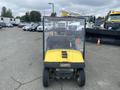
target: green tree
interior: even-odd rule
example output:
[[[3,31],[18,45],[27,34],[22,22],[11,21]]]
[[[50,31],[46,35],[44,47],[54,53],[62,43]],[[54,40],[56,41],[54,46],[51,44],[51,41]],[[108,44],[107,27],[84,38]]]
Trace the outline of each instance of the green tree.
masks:
[[[5,6],[3,7],[2,8],[1,15],[2,17],[6,17],[6,12],[7,10]]]
[[[30,13],[28,12],[24,13],[26,14],[20,17],[21,21],[30,22],[30,21],[33,22],[37,22],[41,21],[41,13],[37,11],[31,11]]]
[[[30,22],[29,12],[26,12],[25,15],[24,15],[20,17],[21,21]],[[17,18],[19,18],[18,16]]]
[[[6,10],[8,9],[4,6],[3,8],[2,6],[1,16],[4,17],[8,17],[12,18],[13,16],[12,17],[12,13],[11,9]]]
[[[31,11],[30,14],[30,21],[34,22],[38,22],[41,21],[41,13],[37,11]]]
[[[6,12],[6,17],[8,17],[12,18],[13,16],[12,17],[12,13],[11,9],[8,9]]]
[[[25,15],[25,20],[26,22],[30,22],[30,16],[29,12],[26,12]]]
[[[51,17],[56,17],[57,16],[56,11],[55,13],[51,13]]]
[[[21,22],[22,21],[25,21],[25,15],[24,15],[20,17]]]
[[[18,19],[22,18],[20,16],[16,16],[17,20]]]

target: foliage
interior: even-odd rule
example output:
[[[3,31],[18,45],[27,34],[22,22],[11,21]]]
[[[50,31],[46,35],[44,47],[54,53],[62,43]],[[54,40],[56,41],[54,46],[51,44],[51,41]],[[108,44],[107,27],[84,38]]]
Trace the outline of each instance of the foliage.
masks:
[[[56,17],[57,16],[56,11],[55,13],[51,13],[51,17]]]
[[[11,9],[7,9],[6,7],[2,7],[1,16],[3,17],[7,17],[12,18],[13,17]]]
[[[34,22],[38,22],[41,21],[41,16],[40,12],[36,11],[31,11],[29,17],[30,17],[30,21]]]
[[[30,12],[26,12],[25,15],[24,14],[21,18],[22,21],[29,22],[37,22],[41,21],[41,13],[37,11],[32,11]]]

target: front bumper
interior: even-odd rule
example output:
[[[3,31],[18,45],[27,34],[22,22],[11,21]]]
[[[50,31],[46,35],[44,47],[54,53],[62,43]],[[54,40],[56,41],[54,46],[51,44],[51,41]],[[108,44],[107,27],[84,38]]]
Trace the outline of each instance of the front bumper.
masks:
[[[120,27],[120,22],[107,22],[105,28],[106,26],[109,30],[109,28],[114,29],[119,29]]]
[[[65,63],[51,62],[45,62],[44,65],[45,68],[54,68],[52,69],[56,68],[54,69],[58,68],[62,68],[75,69],[85,68],[85,63]]]

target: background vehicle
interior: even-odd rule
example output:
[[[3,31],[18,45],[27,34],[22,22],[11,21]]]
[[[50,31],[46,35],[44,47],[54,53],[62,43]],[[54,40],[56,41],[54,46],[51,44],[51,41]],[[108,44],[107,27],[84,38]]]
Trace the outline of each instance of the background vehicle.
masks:
[[[22,28],[24,31],[31,31],[32,29],[32,25],[34,24],[28,24]]]
[[[115,30],[120,30],[120,11],[110,11],[106,17],[104,25],[105,30],[106,29],[110,29],[108,30],[112,29]]]
[[[6,27],[12,27],[14,26],[10,23],[5,23],[6,25]]]
[[[39,24],[36,30],[36,31],[41,32],[43,31],[43,25],[41,23],[40,26]]]
[[[3,17],[0,17],[0,21],[4,22],[5,23],[10,23],[14,26],[16,26],[20,23],[20,19],[16,18]]]
[[[38,24],[32,24],[31,27],[31,31],[38,31],[36,30],[38,26]]]
[[[44,28],[46,30],[48,30],[52,28],[51,23],[45,23]],[[39,25],[36,30],[39,32],[42,32],[43,31],[43,27],[42,23],[40,24]]]
[[[85,50],[85,31],[84,26],[85,28],[85,22],[84,18],[78,19],[79,18],[67,17],[44,17],[44,20],[49,22],[50,21],[52,25],[51,25],[52,27],[47,30],[43,30],[43,49],[44,61],[43,78],[43,83],[44,87],[48,87],[50,83],[50,79],[59,79],[57,78],[64,79],[71,79],[71,78],[76,80],[79,86],[81,87],[85,85],[85,74],[84,70],[85,66],[84,56]],[[69,29],[69,23],[73,24],[78,23],[79,23],[79,26],[83,28],[79,28],[80,30],[77,28]],[[63,22],[62,23],[62,24],[59,23]],[[45,21],[44,23],[46,23]],[[64,25],[63,23],[64,21]]]
[[[104,17],[99,17],[95,19],[95,22],[93,26],[93,29],[104,29],[104,24],[103,26],[105,19],[104,21]]]
[[[6,24],[4,22],[0,22],[0,26],[5,27],[6,27]]]
[[[82,26],[78,23],[80,22],[73,22],[69,24],[68,27],[69,30],[78,30],[76,31],[81,30],[83,30],[81,29],[85,27],[83,26]]]
[[[99,42],[103,44],[109,44],[120,45],[120,11],[110,11],[105,18],[103,16],[101,19],[101,17],[97,19],[99,21],[95,22],[98,24],[93,28],[86,28],[86,41],[95,42],[96,44],[96,41],[99,46]]]
[[[2,28],[1,24],[0,26],[0,30]]]
[[[25,23],[19,23],[18,26],[19,28],[23,28],[25,25]]]

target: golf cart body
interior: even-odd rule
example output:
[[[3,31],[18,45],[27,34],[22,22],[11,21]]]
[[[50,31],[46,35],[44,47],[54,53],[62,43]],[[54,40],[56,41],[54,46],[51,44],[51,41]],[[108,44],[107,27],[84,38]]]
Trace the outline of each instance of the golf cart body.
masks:
[[[60,76],[67,77],[69,76],[64,74],[63,73],[67,72],[71,73],[70,76],[70,77],[74,75],[74,74],[78,72],[78,70],[83,69],[84,69],[85,65],[84,57],[85,49],[85,20],[84,18],[66,17],[44,17],[43,28],[43,43],[44,51],[43,49],[44,61],[44,71],[46,71],[46,69],[49,73],[54,72],[57,77],[62,77]],[[45,23],[50,23],[52,27],[46,30],[44,29],[44,25]],[[46,84],[46,80],[45,75],[46,75],[44,72],[43,80],[44,86],[47,86],[49,84]],[[85,79],[83,77],[83,81],[81,81],[80,85],[82,86],[84,85],[84,81]],[[61,74],[57,72],[62,72]],[[83,74],[83,71],[82,72]]]
[[[59,17],[55,18],[51,17],[45,17],[44,20],[44,22],[51,23],[52,27],[52,28],[45,30],[44,31],[44,49],[45,59],[44,57],[45,62],[69,62],[73,63],[76,62],[80,62],[80,63],[84,62],[84,55],[85,47],[84,49],[85,41],[85,28],[84,30],[85,25],[85,21],[84,19],[70,18],[63,18]],[[67,58],[63,58],[62,55],[63,53],[67,53]],[[78,26],[79,24],[79,28]],[[74,26],[71,26],[72,25]]]

